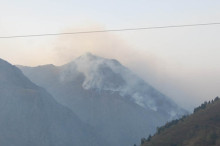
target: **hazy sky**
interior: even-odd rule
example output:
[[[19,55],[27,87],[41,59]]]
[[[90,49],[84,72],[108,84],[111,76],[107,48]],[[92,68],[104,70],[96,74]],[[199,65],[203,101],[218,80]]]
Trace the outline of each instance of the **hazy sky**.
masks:
[[[14,64],[28,65],[32,66],[49,63],[59,65],[66,63],[81,55],[86,52],[91,52],[104,57],[117,59],[123,64],[127,66],[158,89],[172,98],[179,104],[187,108],[191,108],[198,105],[205,100],[211,99],[220,94],[220,25],[214,26],[205,26],[185,28],[175,28],[139,31],[119,32],[100,34],[95,34],[68,36],[62,36],[8,39],[0,39],[0,57]],[[33,0],[8,0],[6,1],[0,0],[0,36],[50,33],[91,30],[114,29],[140,27],[145,27],[171,25],[216,22],[220,22],[220,0],[153,0],[115,0],[107,1],[95,0],[91,1],[87,0],[76,1],[72,0]]]

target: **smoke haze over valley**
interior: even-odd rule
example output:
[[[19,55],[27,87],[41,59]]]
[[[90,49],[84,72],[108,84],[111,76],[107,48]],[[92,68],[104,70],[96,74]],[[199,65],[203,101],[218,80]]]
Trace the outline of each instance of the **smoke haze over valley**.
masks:
[[[104,58],[96,56],[90,53],[87,53],[62,66],[47,65],[35,67],[29,67],[19,66],[23,73],[35,83],[40,86],[48,90],[58,102],[68,107],[78,115],[81,120],[95,127],[104,137],[108,137],[109,142],[113,145],[117,146],[126,145],[130,145],[136,141],[138,141],[142,135],[148,135],[155,132],[156,127],[170,120],[178,118],[187,113],[187,112],[177,105],[170,99],[140,78],[118,62],[117,60]],[[125,142],[124,139],[128,139]]]
[[[89,146],[122,146],[147,145],[180,144],[198,145],[203,143],[216,145],[220,142],[219,113],[218,109],[220,92],[220,0],[209,1],[205,0],[181,0],[177,1],[171,0],[137,0],[114,0],[108,1],[92,0],[83,0],[79,1],[73,0],[62,1],[58,0],[39,0],[35,1],[23,0],[0,1],[0,132],[0,146]],[[216,129],[210,128],[209,124],[216,125]],[[175,143],[169,139],[169,134],[173,138]],[[196,124],[202,118],[203,122]],[[178,138],[175,133],[180,133]]]
[[[2,58],[6,59],[14,64],[19,65],[35,66],[47,64],[63,65],[88,52],[90,52],[106,58],[113,58],[119,61],[145,80],[170,97],[180,105],[192,111],[193,107],[198,105],[205,100],[208,100],[219,94],[218,88],[220,83],[218,81],[220,80],[218,74],[220,73],[218,55],[220,52],[216,47],[210,50],[210,47],[197,40],[194,41],[195,44],[206,46],[208,47],[200,50],[192,48],[190,45],[184,47],[180,45],[172,45],[172,39],[167,39],[168,31],[163,30],[162,32],[164,35],[160,38],[154,37],[150,38],[150,35],[155,35],[155,32],[148,32],[148,35],[136,32],[137,33],[128,33],[129,35],[125,37],[110,33],[102,34],[95,34],[72,36],[64,36],[53,38],[54,37],[45,39],[41,38],[34,38],[14,40],[20,48],[15,50],[14,43],[11,43],[12,40],[6,40],[1,44],[3,49],[7,46],[5,50],[0,50]],[[90,27],[69,29],[64,29],[64,31],[84,31],[92,29],[104,29],[104,27],[100,27],[100,25],[94,25],[94,27]],[[130,34],[134,36],[140,35],[147,40],[141,40],[136,43],[135,38],[131,37]],[[186,31],[188,37],[191,37],[190,29]],[[143,48],[142,43],[147,41],[147,46]],[[213,41],[208,44],[218,42],[213,37]],[[22,54],[26,56],[25,58],[18,54]],[[134,39],[129,42],[127,39]],[[207,85],[212,87],[210,88],[206,88]],[[179,44],[183,44],[179,39]],[[158,47],[157,42],[161,42]],[[172,35],[180,35],[175,33]],[[204,39],[209,39],[204,36]],[[160,35],[161,31],[157,33]],[[187,44],[189,40],[184,43]],[[204,88],[207,90],[200,90]],[[179,33],[183,33],[181,30]]]

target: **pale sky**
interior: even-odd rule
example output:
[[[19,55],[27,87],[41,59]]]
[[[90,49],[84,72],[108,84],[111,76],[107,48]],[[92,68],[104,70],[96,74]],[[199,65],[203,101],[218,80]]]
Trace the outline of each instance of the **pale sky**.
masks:
[[[105,34],[92,34],[84,35],[25,38],[7,39],[0,39],[0,58],[4,59],[13,64],[17,64],[33,66],[44,64],[53,64],[60,65],[72,60],[86,52],[90,52],[104,57],[117,59],[159,90],[166,94],[183,107],[191,109],[206,100],[210,100],[216,96],[220,96],[220,29],[220,24],[213,26],[205,26],[185,28],[175,28],[151,30],[107,33]],[[154,0],[115,0],[107,1],[95,0],[91,1],[87,0],[76,1],[72,0],[17,0],[0,0],[0,36],[66,32],[75,31],[95,30],[158,26],[201,23],[220,22],[220,0]]]

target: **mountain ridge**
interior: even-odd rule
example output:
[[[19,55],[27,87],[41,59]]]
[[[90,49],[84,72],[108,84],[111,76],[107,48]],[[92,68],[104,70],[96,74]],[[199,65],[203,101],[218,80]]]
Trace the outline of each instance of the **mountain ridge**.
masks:
[[[216,146],[220,145],[220,123],[219,125],[220,119],[220,101],[218,97],[217,96],[214,100],[207,102],[205,102],[198,107],[194,109],[194,113],[190,115],[186,116],[183,117],[177,120],[172,121],[159,128],[158,127],[157,133],[153,136],[149,136],[148,139],[142,139],[142,145],[140,146],[156,146],[154,145],[161,146],[176,146],[181,145],[192,146],[196,145],[205,146]]]
[[[127,94],[131,95],[133,101],[139,105],[143,107],[147,107],[155,111],[157,110],[157,105],[156,107],[154,100],[150,97],[153,96],[161,97],[164,99],[169,100],[170,104],[172,101],[172,104],[177,106],[175,103],[163,94],[162,94],[157,90],[149,84],[143,80],[130,70],[115,59],[107,59],[102,57],[96,56],[90,53],[87,53],[66,64],[61,67],[63,68],[67,68],[68,73],[72,71],[68,68],[72,68],[84,74],[85,78],[85,81],[83,82],[83,86],[86,90],[87,89],[93,88],[99,90],[106,90],[115,91],[119,92],[122,96],[126,96]],[[174,119],[175,117],[175,111],[170,111],[171,115]],[[149,96],[142,97],[144,93],[145,95],[149,94],[150,90],[153,91]],[[134,89],[135,86],[139,88],[140,89]],[[142,91],[140,90],[145,90],[148,89],[149,91]],[[147,101],[144,101],[144,98],[147,98]],[[159,94],[158,93],[162,95],[156,95],[154,94]],[[69,76],[66,78],[69,79]],[[145,86],[144,88],[141,86]],[[131,91],[134,90],[136,91]]]
[[[61,66],[56,66],[20,67],[24,74],[36,84],[45,88],[57,101],[73,110],[81,120],[90,124],[98,129],[106,138],[107,136],[112,143],[111,145],[119,146],[124,145],[131,145],[140,139],[143,135],[147,135],[155,132],[157,127],[170,120],[186,113],[185,111],[179,107],[170,99],[151,86],[117,61],[113,59],[107,59],[90,54],[87,54],[77,58],[69,63]]]
[[[5,61],[0,59],[0,123],[0,136],[1,146],[11,146],[15,145],[20,146],[27,146],[31,145],[36,146],[47,146],[51,145],[58,146],[64,145],[68,146],[77,145],[82,146],[99,145],[96,143],[101,143],[102,140],[95,137],[96,133],[94,133],[92,128],[86,124],[81,121],[70,109],[56,102],[52,96],[44,89],[38,86],[33,83],[26,77],[22,73],[19,69]]]

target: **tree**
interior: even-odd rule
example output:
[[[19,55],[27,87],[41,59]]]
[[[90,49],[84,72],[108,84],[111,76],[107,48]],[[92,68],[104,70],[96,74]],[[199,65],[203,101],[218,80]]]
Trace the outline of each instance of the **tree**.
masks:
[[[141,144],[144,144],[147,140],[144,138],[141,139]]]
[[[152,137],[150,134],[147,139],[148,143],[151,139]]]
[[[214,101],[218,101],[219,99],[218,95],[214,100]]]

